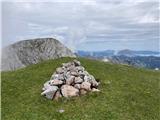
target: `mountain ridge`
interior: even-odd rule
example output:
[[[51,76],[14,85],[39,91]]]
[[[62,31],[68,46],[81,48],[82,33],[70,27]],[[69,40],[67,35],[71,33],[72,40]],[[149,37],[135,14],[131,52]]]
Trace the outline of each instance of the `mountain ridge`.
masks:
[[[16,70],[16,69],[25,67],[31,64],[35,64],[41,61],[45,60],[58,58],[63,57],[76,57],[74,53],[69,49],[57,40],[53,38],[37,38],[35,39],[31,39],[27,40],[19,41],[6,47],[2,49],[2,71]]]

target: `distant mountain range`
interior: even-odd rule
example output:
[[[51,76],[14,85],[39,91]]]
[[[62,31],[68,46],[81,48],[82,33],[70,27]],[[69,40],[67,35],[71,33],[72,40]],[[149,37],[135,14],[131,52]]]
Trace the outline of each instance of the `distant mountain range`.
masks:
[[[124,50],[116,51],[112,50],[98,51],[99,52],[89,51],[79,51],[78,50],[77,55],[81,57],[85,57],[89,58],[102,60],[106,62],[110,61],[110,62],[118,64],[125,64],[134,66],[139,67],[143,67],[153,69],[160,69],[160,52],[150,51],[135,51],[126,49]]]
[[[154,51],[137,51],[126,49],[118,51],[112,50],[98,51],[77,51],[77,53],[79,56],[86,57],[92,57],[101,58],[111,56],[115,56],[113,55],[120,56],[122,55],[130,57],[137,56],[159,56],[160,58],[160,52]]]
[[[130,57],[122,55],[120,56],[113,56],[108,58],[108,61],[110,61],[114,63],[122,64],[133,65],[131,66],[141,67],[153,69],[158,69],[156,68],[160,69],[160,57],[150,56],[136,56]]]
[[[152,51],[135,51],[127,49],[123,50],[122,50],[117,53],[117,55],[118,55],[133,56],[131,57],[135,56],[160,56],[160,52]]]

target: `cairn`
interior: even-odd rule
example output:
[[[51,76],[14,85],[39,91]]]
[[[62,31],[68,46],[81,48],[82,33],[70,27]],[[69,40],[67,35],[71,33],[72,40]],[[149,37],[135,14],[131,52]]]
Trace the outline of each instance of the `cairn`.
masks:
[[[40,94],[43,95],[49,99],[53,99],[58,100],[58,98],[64,97],[68,98],[69,97],[77,96],[85,94],[88,92],[92,91],[93,92],[100,91],[97,89],[99,84],[95,79],[94,76],[89,74],[81,64],[78,60],[73,60],[72,62],[64,63],[63,63],[61,67],[57,68],[55,73],[52,75],[50,80],[45,83],[44,82],[44,86],[42,89],[43,92]]]

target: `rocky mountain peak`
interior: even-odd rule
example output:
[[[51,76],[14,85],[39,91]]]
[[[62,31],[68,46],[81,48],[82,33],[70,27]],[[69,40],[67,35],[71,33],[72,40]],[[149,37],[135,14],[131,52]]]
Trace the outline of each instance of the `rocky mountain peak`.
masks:
[[[41,61],[45,60],[58,58],[63,57],[76,57],[74,53],[69,49],[57,40],[53,38],[38,38],[36,39],[24,40],[13,44],[6,47],[2,49],[2,68],[1,66],[2,71],[15,70],[19,68],[22,68],[31,64],[35,64]]]

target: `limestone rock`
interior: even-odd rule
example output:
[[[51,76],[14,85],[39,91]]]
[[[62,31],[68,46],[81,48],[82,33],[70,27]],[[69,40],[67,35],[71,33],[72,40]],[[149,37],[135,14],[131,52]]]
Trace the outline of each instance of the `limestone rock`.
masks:
[[[56,71],[57,74],[60,74],[64,72],[62,68],[57,68]]]
[[[99,92],[101,90],[94,88],[92,88],[92,92]]]
[[[54,94],[55,94],[58,89],[58,87],[56,86],[49,86],[46,90],[41,93],[41,95],[45,95],[47,97],[45,98],[52,99],[53,99]]]
[[[84,80],[79,77],[75,77],[74,81],[76,84],[80,83],[84,82],[82,81]]]
[[[2,49],[2,55],[1,60],[2,58],[1,70],[4,71],[10,71],[25,67],[29,65],[38,63],[44,60],[53,59],[63,57],[76,57],[72,51],[66,47],[61,43],[57,40],[53,38],[36,38],[38,39],[23,40],[8,46]]]
[[[78,89],[81,89],[81,84],[75,84],[74,87]]]
[[[78,75],[78,73],[76,71],[72,71],[71,74],[72,75],[77,77]]]
[[[42,89],[43,91],[47,89],[51,86],[50,83],[50,81],[48,81],[44,83],[44,87]]]
[[[42,95],[44,95],[49,99],[59,100],[58,99],[58,98],[63,97],[69,97],[82,95],[87,93],[88,92],[92,91],[93,92],[97,92],[101,90],[98,90],[98,86],[99,84],[96,80],[93,75],[91,75],[86,71],[84,67],[82,67],[80,62],[78,60],[74,60],[74,61],[66,63],[63,63],[62,66],[57,68],[55,72],[53,74],[50,80],[45,83],[43,89]]]
[[[74,86],[67,85],[63,85],[61,88],[62,95],[65,97],[69,97],[78,96],[79,94],[79,90],[73,87]]]
[[[67,80],[66,78],[66,84],[69,85],[73,84],[74,83],[74,79],[75,77],[74,76],[70,76]]]
[[[51,81],[51,85],[59,85],[63,84],[63,81],[55,79],[56,80],[51,80],[50,83]]]
[[[84,90],[90,91],[91,89],[91,83],[87,82],[83,82],[81,85],[81,89],[86,89]]]

